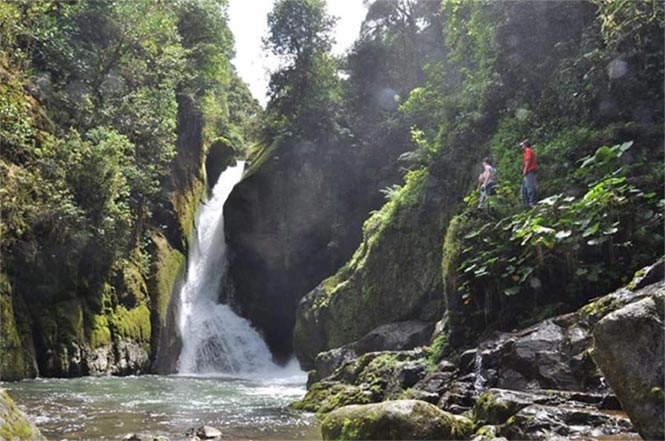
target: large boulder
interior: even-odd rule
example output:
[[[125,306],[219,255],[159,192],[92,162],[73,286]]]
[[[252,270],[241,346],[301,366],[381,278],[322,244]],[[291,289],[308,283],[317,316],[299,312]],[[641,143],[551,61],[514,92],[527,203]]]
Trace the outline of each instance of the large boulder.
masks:
[[[630,439],[635,437],[631,430],[632,426],[628,418],[590,408],[540,405],[534,404],[520,410],[508,420],[506,424],[500,429],[499,433],[509,439],[532,440],[575,439],[601,439],[605,437],[619,439]]]
[[[29,440],[40,441],[46,439],[37,428],[17,406],[4,390],[0,390],[0,438],[7,440]]]
[[[392,351],[407,350],[426,345],[430,342],[434,326],[431,322],[425,322],[416,320],[385,324],[371,331],[353,344],[355,352],[360,355],[370,352],[383,351]]]
[[[606,377],[610,385],[641,435],[646,439],[665,439],[665,286],[662,282],[644,289],[648,291],[651,295],[605,316],[597,325],[594,331],[594,359]]]
[[[474,386],[479,393],[488,388],[494,387],[516,390],[533,391],[541,389],[550,389],[589,392],[605,394],[612,392],[604,379],[605,372],[601,372],[592,357],[593,331],[598,323],[612,312],[650,297],[660,289],[657,284],[634,291],[624,288],[590,302],[575,312],[554,317],[522,330],[511,332],[499,333],[486,339],[476,348],[462,354],[459,365],[461,373],[473,376]]]
[[[425,377],[428,370],[423,350],[411,350],[413,351],[373,352],[365,354],[356,359],[344,363],[329,376],[323,380],[309,384],[307,393],[301,400],[294,403],[293,407],[300,409],[322,413],[329,412],[339,407],[350,404],[361,404],[377,402],[384,400],[401,398],[405,390],[414,386]]]
[[[348,259],[361,239],[361,226],[369,211],[381,202],[376,197],[378,191],[372,190],[357,154],[351,146],[341,141],[317,142],[281,140],[254,159],[241,182],[237,184],[226,203],[224,209],[226,239],[229,251],[229,262],[224,291],[237,306],[241,314],[249,319],[265,336],[266,342],[278,359],[286,359],[292,352],[292,336],[298,302],[323,279],[331,274]]]
[[[322,422],[321,431],[324,440],[399,440],[403,439],[420,440],[440,439],[445,440],[456,440],[467,439],[472,432],[473,424],[468,418],[453,415],[443,411],[431,404],[416,400],[398,400],[374,404],[364,405],[355,405],[343,407],[327,415]]]
[[[399,351],[412,349],[429,344],[434,326],[432,323],[419,321],[406,321],[383,325],[373,330],[356,342],[352,343],[320,353],[316,357],[314,363],[314,371],[310,378],[312,380],[319,380],[329,376],[345,362],[353,360],[359,356],[370,352],[385,351]]]

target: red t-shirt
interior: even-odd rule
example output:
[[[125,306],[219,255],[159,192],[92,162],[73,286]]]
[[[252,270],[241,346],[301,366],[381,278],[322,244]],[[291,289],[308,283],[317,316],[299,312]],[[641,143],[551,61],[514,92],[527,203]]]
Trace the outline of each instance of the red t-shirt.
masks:
[[[538,169],[536,157],[533,151],[530,147],[526,147],[523,154],[523,173],[526,174],[530,172],[535,171]]]

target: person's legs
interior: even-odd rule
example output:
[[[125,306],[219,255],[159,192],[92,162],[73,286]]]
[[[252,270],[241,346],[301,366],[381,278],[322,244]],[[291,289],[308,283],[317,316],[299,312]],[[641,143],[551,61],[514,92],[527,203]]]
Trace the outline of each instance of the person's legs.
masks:
[[[481,209],[484,207],[487,197],[487,195],[486,190],[484,185],[481,185],[480,190],[480,197],[479,201],[478,208]]]
[[[529,203],[527,187],[527,178],[526,175],[523,179],[521,189],[521,199],[524,207],[529,207]]]
[[[537,194],[537,188],[536,173],[532,172],[526,175],[524,180],[526,189],[527,203],[528,206],[533,206],[536,204]]]

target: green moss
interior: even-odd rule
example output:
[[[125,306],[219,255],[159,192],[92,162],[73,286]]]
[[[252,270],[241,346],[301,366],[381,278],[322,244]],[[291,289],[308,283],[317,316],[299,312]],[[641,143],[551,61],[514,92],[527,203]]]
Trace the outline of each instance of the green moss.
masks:
[[[60,302],[55,305],[55,315],[58,331],[58,340],[62,342],[69,341],[74,341],[81,342],[85,341],[84,334],[84,315],[81,301],[77,299]]]
[[[14,299],[11,286],[5,274],[0,273],[0,355],[0,380],[16,380],[28,377],[33,377],[37,375],[34,348],[32,344],[31,331],[27,320],[21,320],[14,307]],[[28,315],[24,310],[23,316]]]
[[[371,395],[363,389],[357,386],[341,384],[341,383],[316,383],[310,387],[304,398],[291,404],[291,408],[324,414],[344,406],[352,404],[366,404],[372,402]]]
[[[123,306],[119,306],[110,318],[111,328],[115,334],[126,339],[148,344],[150,337],[151,326],[150,319],[150,312],[147,306],[143,304],[129,310]]]
[[[582,307],[579,312],[579,317],[581,322],[586,323],[592,326],[594,325],[606,315],[622,306],[621,302],[615,295],[607,295]]]
[[[192,178],[191,186],[187,189],[182,191],[174,192],[172,196],[171,201],[184,237],[189,238],[191,236],[195,221],[196,213],[205,190],[205,185],[202,180]]]
[[[178,276],[181,272],[185,263],[185,256],[179,251],[171,247],[166,239],[160,233],[153,233],[152,240],[156,247],[154,255],[153,267],[152,271],[154,283],[154,289],[151,290],[152,309],[157,312],[160,323],[164,322],[173,287]]]
[[[19,410],[13,401],[4,390],[0,390],[0,438],[4,440],[40,440],[44,439],[38,430],[34,429],[23,413]]]
[[[404,187],[397,191],[394,197],[368,219],[363,227],[364,239],[352,257],[342,269],[322,283],[316,291],[316,296],[298,316],[298,321],[295,336],[296,345],[311,350],[311,359],[319,352],[354,341],[380,325],[403,320],[407,318],[434,321],[440,318],[442,307],[440,264],[441,260],[441,250],[439,246],[447,218],[447,210],[441,207],[440,195],[435,185],[438,181],[423,170],[410,173]],[[317,341],[322,347],[315,348],[308,337],[312,331],[321,336]],[[386,271],[386,268],[400,268],[400,271]]]
[[[443,358],[444,354],[448,353],[450,349],[448,342],[448,337],[444,334],[436,336],[431,345],[429,350],[429,354],[427,359],[428,365],[433,369],[439,361]]]
[[[476,402],[473,409],[473,417],[475,421],[490,424],[503,424],[508,418],[512,416],[511,410],[507,404],[496,397],[491,391],[487,391],[480,396]]]
[[[451,291],[455,289],[453,276],[459,265],[459,259],[461,254],[462,244],[462,235],[460,232],[466,220],[464,216],[454,216],[451,220],[447,229],[445,238],[443,243],[442,260],[442,272],[444,279],[444,289]]]
[[[443,411],[431,404],[422,401],[398,402],[393,401],[362,406],[348,407],[334,412],[324,418],[322,422],[323,439],[348,440],[377,439],[444,439],[451,440],[468,439],[472,433],[473,423],[467,418],[456,416]]]
[[[643,268],[637,271],[636,271],[633,277],[629,283],[628,282],[627,288],[632,291],[635,290],[636,285],[640,282],[647,272],[647,268]]]
[[[273,157],[278,148],[278,144],[274,143],[269,146],[265,146],[257,143],[251,146],[248,156],[249,166],[245,172],[244,179],[246,179],[255,174],[270,157]]]
[[[129,308],[131,308],[146,299],[148,291],[145,279],[143,275],[146,269],[142,268],[138,262],[131,260],[133,261],[123,261],[122,268],[123,285],[119,293],[120,300]]]
[[[89,339],[91,348],[94,349],[110,345],[112,342],[112,335],[109,326],[108,318],[104,315],[93,315],[91,328],[90,339]]]

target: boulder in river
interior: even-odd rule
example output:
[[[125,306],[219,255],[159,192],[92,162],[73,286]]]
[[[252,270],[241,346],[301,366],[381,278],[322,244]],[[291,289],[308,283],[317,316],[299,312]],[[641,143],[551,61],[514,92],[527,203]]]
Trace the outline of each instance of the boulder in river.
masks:
[[[367,353],[354,360],[345,363],[326,379],[308,385],[308,391],[303,399],[294,403],[293,407],[304,410],[325,413],[345,405],[370,403],[384,400],[402,398],[405,389],[412,387],[424,378],[426,374],[426,361],[424,357],[424,351],[417,350],[409,351],[379,352]]]
[[[419,440],[442,439],[449,440],[468,439],[472,432],[473,423],[467,418],[450,414],[441,410],[432,404],[416,400],[397,400],[373,404],[345,406],[329,414],[323,419],[321,428],[323,440],[391,440],[406,439]]]
[[[218,429],[214,427],[206,425],[201,426],[188,429],[185,435],[190,439],[198,439],[202,440],[215,439],[220,439],[222,436],[222,432]]]
[[[641,435],[646,439],[665,439],[665,283],[650,286],[653,295],[626,306],[605,316],[594,329],[594,359],[605,375],[610,385]]]
[[[314,363],[315,372],[309,379],[317,381],[331,375],[338,367],[367,353],[381,351],[400,351],[412,349],[429,344],[434,326],[431,322],[413,320],[393,323],[381,326],[373,330],[357,341],[331,350],[319,353],[316,357]]]

